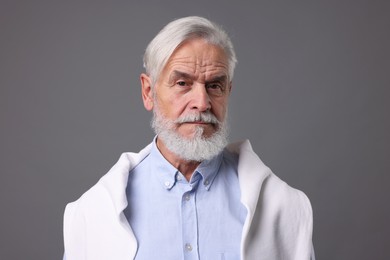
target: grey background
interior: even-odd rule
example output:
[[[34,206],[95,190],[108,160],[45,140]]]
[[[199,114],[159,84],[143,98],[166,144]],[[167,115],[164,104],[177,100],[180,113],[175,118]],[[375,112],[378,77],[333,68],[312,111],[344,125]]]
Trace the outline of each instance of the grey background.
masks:
[[[389,118],[390,6],[388,1],[261,1],[229,3],[224,1],[1,1],[0,14],[0,132],[0,210],[0,259],[60,259],[63,253],[62,236],[62,214],[66,203],[75,200],[107,171],[124,151],[137,151],[151,141],[153,134],[149,127],[150,114],[145,111],[141,102],[139,75],[142,71],[142,54],[147,44],[163,25],[175,18],[190,15],[202,15],[222,24],[232,37],[239,58],[230,105],[231,140],[249,138],[256,152],[275,173],[291,185],[304,191],[311,200],[314,212],[314,242],[318,259],[390,259],[389,153],[390,129]]]

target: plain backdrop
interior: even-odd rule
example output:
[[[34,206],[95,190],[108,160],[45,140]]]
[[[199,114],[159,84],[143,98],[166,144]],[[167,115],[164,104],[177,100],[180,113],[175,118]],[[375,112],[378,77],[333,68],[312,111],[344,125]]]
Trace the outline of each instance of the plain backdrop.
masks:
[[[311,200],[314,212],[314,242],[317,259],[347,260],[368,259],[390,259],[389,241],[390,199],[390,124],[389,120],[390,102],[390,1],[202,1],[41,1],[0,0],[0,166],[0,259],[61,259],[63,253],[62,217],[65,204],[76,199],[97,181],[116,161],[122,152],[139,150],[151,141],[154,135],[149,126],[151,114],[144,110],[141,100],[139,76],[142,71],[142,56],[146,45],[165,24],[176,18],[189,15],[201,15],[221,24],[231,35],[239,60],[234,80],[229,110],[232,140],[250,139],[254,149],[265,163],[281,178],[292,186],[304,191]]]

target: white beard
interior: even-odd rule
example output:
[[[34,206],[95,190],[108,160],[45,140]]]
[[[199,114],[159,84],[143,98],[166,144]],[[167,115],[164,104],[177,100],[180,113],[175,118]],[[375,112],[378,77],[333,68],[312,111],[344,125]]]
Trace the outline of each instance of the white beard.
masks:
[[[200,162],[205,160],[209,160],[218,155],[228,143],[228,135],[226,119],[222,122],[219,122],[215,116],[210,112],[206,112],[199,114],[192,114],[180,117],[176,120],[171,120],[164,117],[159,111],[157,107],[153,111],[153,117],[151,125],[155,132],[167,148],[170,151],[182,159],[189,161],[195,161]],[[186,122],[200,121],[199,120],[215,124],[218,130],[209,137],[203,137],[204,128],[200,126],[196,127],[194,135],[192,138],[186,138],[180,135],[177,131],[177,125]]]

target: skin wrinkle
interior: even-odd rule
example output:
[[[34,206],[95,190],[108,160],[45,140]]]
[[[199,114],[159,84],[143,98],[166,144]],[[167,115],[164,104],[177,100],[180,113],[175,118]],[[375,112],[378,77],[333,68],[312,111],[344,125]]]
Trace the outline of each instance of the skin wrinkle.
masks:
[[[183,73],[186,73],[186,72],[183,71],[188,71],[187,74],[191,76],[192,78],[197,79],[201,82],[205,83],[205,78],[210,78],[212,74],[216,71],[218,72],[222,70],[224,71],[227,70],[227,66],[222,63],[207,64],[199,65],[199,63],[194,63],[190,61],[184,61],[186,60],[180,61],[178,58],[177,60],[173,60],[168,64],[166,69],[169,71],[170,70],[174,67],[184,68],[182,69]],[[226,76],[227,78],[227,74],[226,72]]]
[[[210,60],[209,57],[216,56],[220,56],[218,52],[221,52],[221,50],[218,46],[210,44],[201,40],[209,46],[215,47],[207,53],[206,52],[202,53],[202,56],[196,55],[197,56],[192,55],[177,57],[175,57],[177,50],[173,53],[167,64],[163,70],[168,69],[168,72],[173,67],[179,66],[187,67],[189,73],[191,71],[195,78],[198,78],[199,82],[203,79],[199,77],[203,75],[206,77],[210,77],[208,73],[218,70],[224,70],[227,74],[228,68],[227,64],[228,64],[226,57],[223,57],[224,61],[222,62],[218,60]],[[178,48],[179,51],[182,48]]]
[[[185,72],[174,70],[171,74],[169,78],[168,83],[171,84],[171,87],[178,83],[176,82],[182,80],[187,83],[188,82],[192,83],[196,78],[196,76],[194,76]],[[206,85],[206,87],[211,84],[219,84],[222,89],[223,93],[226,89],[227,76],[224,74],[222,74],[220,75],[211,76],[209,80],[208,80],[202,83]]]

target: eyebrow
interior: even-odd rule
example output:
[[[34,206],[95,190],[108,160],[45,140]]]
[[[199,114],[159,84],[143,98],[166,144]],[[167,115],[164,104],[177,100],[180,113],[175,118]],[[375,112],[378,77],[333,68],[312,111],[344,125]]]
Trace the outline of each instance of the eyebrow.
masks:
[[[171,74],[169,78],[169,82],[171,82],[179,78],[190,79],[194,79],[194,76],[185,72],[174,70]],[[228,77],[226,76],[228,75],[217,75],[206,81],[207,82],[226,82]]]
[[[174,70],[171,74],[169,78],[169,82],[171,82],[179,78],[192,79],[195,77],[190,75],[190,74],[183,72],[175,70]]]
[[[206,81],[208,82],[226,82],[228,77],[226,76],[228,75],[220,75],[218,76],[213,77],[209,80]]]

